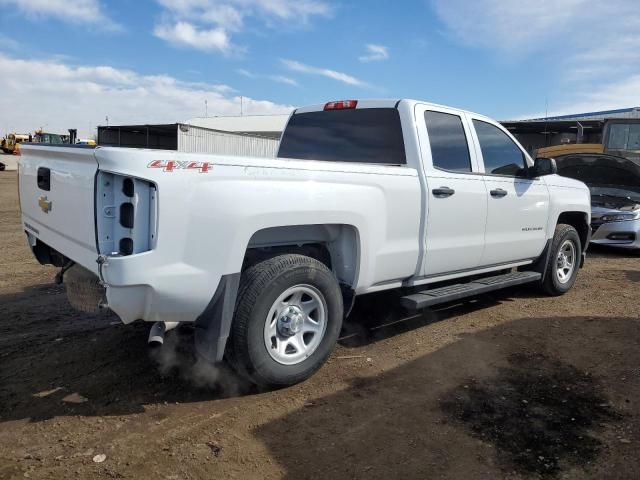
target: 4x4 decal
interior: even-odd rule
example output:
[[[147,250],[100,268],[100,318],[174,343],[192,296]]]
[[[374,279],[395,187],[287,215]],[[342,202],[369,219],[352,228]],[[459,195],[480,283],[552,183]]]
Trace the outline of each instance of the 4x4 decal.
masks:
[[[207,173],[214,166],[208,162],[183,161],[167,160],[153,160],[147,166],[147,168],[161,168],[165,172],[172,172],[175,170],[196,170],[202,173]]]

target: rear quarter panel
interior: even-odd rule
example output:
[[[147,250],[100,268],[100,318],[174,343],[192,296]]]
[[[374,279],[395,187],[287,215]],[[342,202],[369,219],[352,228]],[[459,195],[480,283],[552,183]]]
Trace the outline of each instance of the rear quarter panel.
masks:
[[[353,225],[358,234],[359,267],[354,287],[357,293],[364,293],[375,284],[408,277],[414,273],[418,261],[421,193],[417,171],[409,167],[335,163],[315,161],[214,156],[161,151],[103,148],[96,153],[101,170],[143,178],[156,183],[158,190],[158,234],[156,248],[143,254],[110,259],[104,273],[111,290],[131,285],[151,285],[144,293],[148,297],[142,318],[152,319],[160,308],[175,313],[174,320],[193,321],[205,308],[223,275],[239,272],[251,237],[262,229],[281,226],[327,224]],[[195,169],[175,169],[171,171],[149,167],[156,160],[184,162],[208,162],[210,167],[205,173]]]

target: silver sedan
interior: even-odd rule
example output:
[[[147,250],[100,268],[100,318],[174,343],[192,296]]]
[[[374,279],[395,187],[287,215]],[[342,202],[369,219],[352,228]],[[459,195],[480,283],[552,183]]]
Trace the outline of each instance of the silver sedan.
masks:
[[[628,249],[640,249],[640,165],[629,159],[605,154],[585,154],[563,155],[556,158],[559,174],[579,180],[587,184],[591,192],[592,212],[592,243]]]

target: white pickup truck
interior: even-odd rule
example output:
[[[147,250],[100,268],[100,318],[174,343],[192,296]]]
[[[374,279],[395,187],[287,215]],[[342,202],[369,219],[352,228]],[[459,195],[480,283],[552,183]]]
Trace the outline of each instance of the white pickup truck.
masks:
[[[469,112],[414,100],[346,100],[294,110],[282,137],[277,158],[270,159],[178,153],[174,151],[119,148],[81,148],[23,145],[19,181],[23,226],[38,261],[62,267],[72,303],[112,309],[125,323],[141,320],[153,322],[158,335],[178,322],[194,322],[196,352],[213,362],[228,359],[238,372],[262,385],[288,385],[307,379],[330,355],[356,296],[389,289],[404,289],[403,306],[418,309],[524,283],[537,282],[549,295],[563,294],[573,286],[590,237],[590,194],[584,183],[556,175],[553,159],[532,159],[507,130],[491,119]]]

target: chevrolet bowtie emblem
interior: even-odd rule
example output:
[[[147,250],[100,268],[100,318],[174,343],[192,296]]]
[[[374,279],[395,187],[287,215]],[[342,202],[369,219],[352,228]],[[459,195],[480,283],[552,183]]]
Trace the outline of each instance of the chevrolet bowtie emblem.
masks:
[[[48,201],[47,196],[43,196],[39,197],[38,203],[40,207],[44,213],[48,213],[52,208],[52,201]]]

